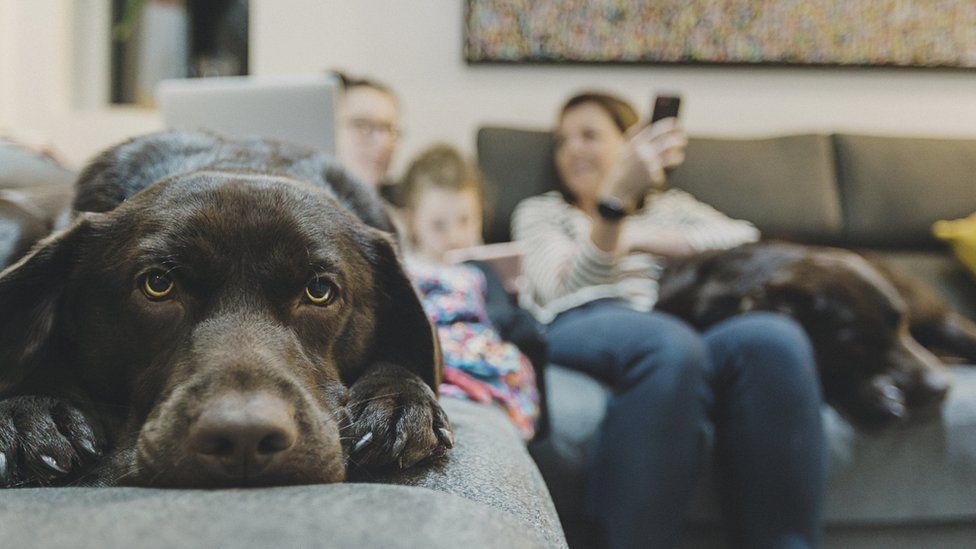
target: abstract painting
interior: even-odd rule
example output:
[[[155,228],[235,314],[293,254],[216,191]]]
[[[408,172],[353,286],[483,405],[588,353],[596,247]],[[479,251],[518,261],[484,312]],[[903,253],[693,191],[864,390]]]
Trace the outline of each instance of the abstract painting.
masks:
[[[976,68],[976,0],[467,0],[465,14],[465,58],[470,63],[538,63],[561,62],[594,63],[770,64],[783,65],[942,67]]]

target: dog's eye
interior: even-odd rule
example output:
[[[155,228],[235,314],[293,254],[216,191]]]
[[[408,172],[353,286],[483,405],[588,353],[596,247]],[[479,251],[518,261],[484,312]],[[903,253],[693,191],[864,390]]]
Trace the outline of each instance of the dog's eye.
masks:
[[[142,289],[147,297],[154,300],[160,300],[165,298],[173,291],[174,285],[172,280],[166,272],[159,270],[147,273],[143,278]]]
[[[320,276],[313,279],[306,287],[305,292],[306,296],[311,303],[318,305],[326,305],[334,301],[337,294],[337,290],[334,284],[326,278]]]

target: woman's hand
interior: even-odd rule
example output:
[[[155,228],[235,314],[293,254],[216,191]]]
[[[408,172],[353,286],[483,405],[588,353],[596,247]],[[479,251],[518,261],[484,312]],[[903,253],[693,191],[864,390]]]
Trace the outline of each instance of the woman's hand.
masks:
[[[641,231],[625,230],[620,238],[620,248],[625,254],[636,253],[645,253],[666,258],[684,258],[692,255],[697,252],[690,242],[681,232],[673,230],[656,231],[651,234],[645,229]]]
[[[666,180],[665,169],[679,165],[684,161],[687,136],[677,124],[677,118],[668,118],[629,133],[628,140],[624,147],[600,193],[600,197],[612,197],[621,200],[630,213],[635,211],[643,198],[652,191],[664,189]]]

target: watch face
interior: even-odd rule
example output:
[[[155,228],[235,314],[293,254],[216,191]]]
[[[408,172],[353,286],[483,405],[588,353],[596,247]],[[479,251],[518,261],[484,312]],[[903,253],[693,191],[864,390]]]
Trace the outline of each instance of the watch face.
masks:
[[[605,219],[614,221],[619,220],[626,216],[626,212],[624,210],[620,201],[611,198],[602,200],[597,204],[598,213]]]

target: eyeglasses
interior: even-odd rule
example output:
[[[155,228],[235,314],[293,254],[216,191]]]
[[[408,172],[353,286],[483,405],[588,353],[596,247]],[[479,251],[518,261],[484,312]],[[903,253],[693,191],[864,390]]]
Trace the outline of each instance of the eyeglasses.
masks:
[[[402,131],[395,124],[388,122],[383,122],[362,118],[351,118],[346,121],[346,125],[354,131],[357,136],[364,138],[369,138],[378,135],[395,139],[402,135]]]

